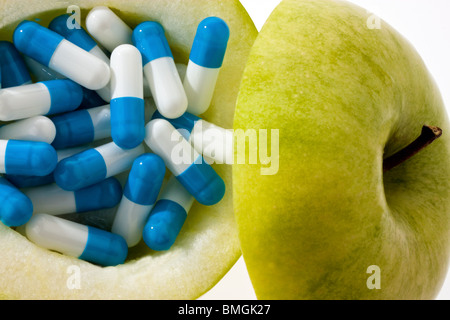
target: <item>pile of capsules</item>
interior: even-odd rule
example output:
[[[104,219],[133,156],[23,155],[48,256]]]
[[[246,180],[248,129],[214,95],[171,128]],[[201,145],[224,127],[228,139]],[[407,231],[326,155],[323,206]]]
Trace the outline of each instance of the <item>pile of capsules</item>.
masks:
[[[57,16],[46,28],[33,21],[23,21],[15,29],[12,42],[0,41],[0,121],[5,122],[0,128],[0,221],[10,227],[22,227],[27,238],[39,246],[104,266],[113,266],[124,262],[128,254],[128,249],[143,240],[152,250],[167,250],[172,246],[194,201],[210,206],[219,202],[225,194],[225,183],[203,157],[203,145],[195,145],[190,136],[204,134],[204,130],[218,130],[226,135],[228,131],[199,118],[209,107],[229,38],[229,29],[224,21],[216,17],[208,17],[199,24],[193,43],[183,82],[180,76],[162,26],[154,21],[143,22],[133,30],[109,8],[101,6],[92,9],[86,18],[86,30],[74,24],[69,15]],[[92,211],[117,207],[111,230],[105,230],[59,217],[63,214]],[[151,97],[156,107],[146,124],[145,99]],[[173,155],[181,150],[189,156],[180,161]],[[120,184],[117,175],[127,173],[126,181]],[[166,168],[170,171],[170,179],[165,182]]]

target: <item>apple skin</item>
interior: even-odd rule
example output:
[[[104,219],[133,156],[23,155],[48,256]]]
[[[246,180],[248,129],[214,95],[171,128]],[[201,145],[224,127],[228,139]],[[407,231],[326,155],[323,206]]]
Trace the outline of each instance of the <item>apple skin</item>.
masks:
[[[37,247],[17,232],[0,224],[0,299],[195,299],[213,287],[234,264],[241,254],[232,205],[231,166],[213,166],[226,183],[227,191],[221,202],[214,206],[206,207],[195,202],[177,240],[170,250],[162,252],[151,251],[143,242],[129,250],[129,255],[125,264],[114,267],[102,268],[81,260]],[[155,20],[163,25],[176,62],[187,64],[190,50],[198,24],[203,19],[212,15],[218,16],[226,21],[230,29],[230,38],[223,66],[220,73],[211,107],[202,117],[225,128],[231,128],[239,85],[248,54],[257,35],[257,30],[244,8],[237,0],[218,1],[202,0],[135,0],[131,1],[115,0],[74,0],[69,2],[48,0],[32,1],[0,0],[0,40],[11,40],[14,29],[21,20],[39,18],[39,22],[45,26],[55,17],[66,12],[68,4],[81,7],[81,19],[83,23],[90,8],[100,5],[110,6],[132,28],[142,21]],[[114,209],[100,213],[88,213],[77,216],[82,222],[103,223],[114,215]]]
[[[234,206],[243,256],[258,299],[432,299],[438,294],[447,272],[449,256],[450,178],[450,140],[448,119],[439,90],[416,50],[397,32],[383,21],[378,29],[367,28],[368,11],[345,1],[313,0],[284,0],[273,12],[259,34],[250,54],[239,93],[234,125],[235,129],[279,129],[279,172],[275,175],[261,175],[260,170],[264,165],[233,165]],[[443,129],[443,136],[412,158],[384,174],[382,170],[383,159],[408,145],[419,135],[424,124],[434,125]],[[379,266],[380,289],[369,289],[367,283],[373,272],[367,273],[371,265]]]

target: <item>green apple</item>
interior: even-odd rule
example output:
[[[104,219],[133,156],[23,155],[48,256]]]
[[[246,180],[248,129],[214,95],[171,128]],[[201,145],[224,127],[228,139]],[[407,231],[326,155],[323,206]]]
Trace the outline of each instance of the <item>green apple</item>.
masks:
[[[272,175],[262,175],[261,170],[265,165],[233,165],[233,183],[235,212],[243,254],[257,297],[261,299],[432,299],[439,292],[448,268],[450,219],[450,128],[443,102],[438,88],[417,52],[408,41],[383,21],[375,29],[369,20],[370,15],[366,10],[345,1],[317,0],[284,0],[274,11],[262,29],[251,51],[241,85],[236,109],[234,127],[241,129],[279,129],[279,171]],[[444,131],[441,138],[398,166],[383,172],[383,163],[417,138],[423,125],[438,126]],[[256,152],[249,147],[246,152]]]
[[[214,167],[226,183],[227,191],[223,200],[215,206],[207,207],[195,203],[178,239],[172,248],[165,252],[153,252],[143,243],[131,249],[126,264],[103,268],[89,263],[38,247],[17,232],[0,224],[0,298],[10,299],[194,299],[210,289],[231,267],[240,256],[239,244],[232,207],[231,166],[222,165]],[[99,5],[109,6],[132,27],[143,21],[156,20],[163,25],[177,63],[187,63],[190,49],[198,23],[207,16],[219,16],[228,23],[231,35],[224,64],[221,70],[212,104],[204,118],[223,127],[231,128],[239,85],[247,57],[257,32],[249,16],[238,1],[209,1],[205,0],[185,1],[178,0],[128,1],[119,0],[61,1],[44,0],[40,1],[24,1],[2,0],[0,4],[0,39],[10,40],[15,26],[24,19],[36,19],[46,26],[51,19],[60,14],[65,13],[69,4],[81,7],[82,22],[90,8]]]

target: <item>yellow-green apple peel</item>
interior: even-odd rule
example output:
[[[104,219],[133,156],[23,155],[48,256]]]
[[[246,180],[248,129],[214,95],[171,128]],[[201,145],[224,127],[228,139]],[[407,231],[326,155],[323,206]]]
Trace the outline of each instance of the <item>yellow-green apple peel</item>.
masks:
[[[244,129],[279,129],[279,172],[274,175],[261,175],[259,165],[234,165],[233,170],[234,205],[243,255],[258,298],[267,299],[432,299],[439,292],[447,271],[449,254],[450,174],[450,142],[448,117],[438,88],[417,52],[407,40],[386,23],[380,22],[380,28],[369,28],[367,24],[368,14],[366,10],[346,1],[316,0],[284,0],[274,11],[262,29],[253,47],[245,70],[236,108],[234,127]],[[442,128],[442,136],[423,150],[391,169],[383,172],[383,161],[406,147],[418,137],[424,124]]]

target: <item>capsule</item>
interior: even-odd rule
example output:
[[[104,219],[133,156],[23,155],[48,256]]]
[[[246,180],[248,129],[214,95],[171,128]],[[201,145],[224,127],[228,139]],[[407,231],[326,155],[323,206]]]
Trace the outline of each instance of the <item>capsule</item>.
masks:
[[[92,90],[98,90],[106,86],[110,79],[110,71],[109,67],[105,62],[67,40],[62,36],[32,21],[22,21],[15,30],[13,35],[14,43],[18,50],[24,54],[29,56],[44,65],[54,70],[86,88]]]
[[[86,26],[89,32],[107,51],[111,53],[119,46],[125,44],[133,45],[132,38],[132,29],[124,22],[110,9],[104,6],[97,6],[91,10],[86,18]],[[151,97],[151,92],[145,76],[143,79],[144,97]]]
[[[92,38],[81,26],[78,28],[69,28],[67,24],[68,19],[70,19],[70,15],[64,14],[53,19],[50,23],[48,27],[51,30],[61,35],[67,40],[104,61],[108,64],[109,59],[103,51]]]
[[[128,248],[125,241],[121,236],[93,227],[84,225],[55,216],[40,213],[34,215],[25,226],[25,234],[30,241],[41,247],[52,250],[102,266],[114,266],[124,263],[128,253]]]
[[[15,87],[0,90],[0,120],[7,121],[23,119],[39,115],[49,115],[71,111],[79,107],[83,98],[83,91],[79,85],[70,80],[51,80]]]
[[[111,135],[114,142],[121,148],[130,149],[135,147],[143,142],[145,135],[145,115],[144,111],[145,105],[143,97],[143,84],[142,61],[140,52],[132,45],[125,44],[117,47],[113,52],[111,56],[111,74],[112,72],[111,87],[112,96],[111,103]]]
[[[152,151],[162,157],[167,167],[180,182],[194,197],[198,202],[204,205],[213,205],[219,202],[223,198],[225,191],[225,185],[222,179],[214,170],[178,131],[167,120],[161,119],[155,119],[146,124],[146,143]]]
[[[68,78],[64,76],[54,70],[50,69],[51,68],[45,66],[37,61],[29,57],[24,55],[23,58],[28,69],[34,78],[37,82],[52,80],[62,79],[66,79]]]
[[[107,50],[112,53],[117,46],[124,44],[132,44],[132,29],[123,21],[110,9],[104,6],[97,6],[90,10],[90,11],[86,18],[86,27],[89,33]]]
[[[52,215],[59,215],[69,213],[80,213],[95,210],[110,208],[114,207],[120,202],[122,195],[122,188],[118,180],[112,177],[91,186],[75,191],[67,191],[62,189],[55,183],[34,188],[22,189],[23,193],[33,202],[33,213],[44,213]]]
[[[165,165],[163,160],[157,155],[147,153],[139,157],[134,161],[127,180],[121,202],[116,213],[111,231],[124,237],[129,247],[132,247],[138,244],[142,237],[142,233],[146,220],[156,201],[162,185],[165,173]]]
[[[188,98],[188,106],[187,111],[195,115],[199,115],[207,111],[210,105],[218,77],[224,58],[230,34],[228,26],[222,19],[215,17],[208,17],[199,24],[190,53],[189,61],[183,83],[186,94]]]
[[[137,26],[133,33],[133,43],[138,48],[142,55],[145,76],[148,81],[156,106],[162,115],[168,118],[178,118],[186,111],[188,104],[188,100],[175,64],[172,53],[164,33],[163,27],[158,22],[144,22]]]
[[[55,169],[57,162],[57,155],[55,149],[49,144],[44,142],[40,142],[16,140],[0,140],[0,173],[16,175],[44,176],[50,173]]]
[[[93,38],[82,28],[75,28],[71,29],[67,27],[67,19],[69,15],[65,14],[56,18],[50,23],[49,28],[50,29],[65,37],[69,41],[80,47],[110,65],[110,60],[103,50],[99,47]],[[108,33],[108,27],[103,23],[113,23],[115,21],[108,18],[110,20],[102,21],[102,19],[106,17],[100,13],[102,11],[101,7],[97,7],[92,9],[86,20],[86,23],[98,38],[102,39],[102,35],[98,33]],[[105,87],[96,91],[98,95],[102,100],[101,104],[93,99],[97,98],[91,93],[90,95],[85,97],[86,99],[85,103],[82,103],[82,106],[88,108],[102,105],[111,101],[111,86],[109,82]],[[133,44],[131,39],[132,33],[131,29],[122,22],[126,29],[126,37],[120,36],[122,32],[116,30],[111,36],[117,39],[112,47],[108,47],[110,53],[118,46],[122,44]],[[146,79],[143,79],[144,85],[144,97],[150,97],[151,93]],[[106,8],[106,16],[110,14],[115,14],[108,8]],[[98,23],[102,24],[100,31],[96,25]],[[114,19],[119,19],[116,15]],[[99,22],[95,20],[100,19]]]
[[[56,134],[56,130],[55,126],[51,120],[47,117],[43,116],[37,116],[13,122],[6,125],[0,127],[0,139],[8,140],[12,139],[17,140],[38,141],[45,142],[51,144],[55,138]]]
[[[31,217],[33,213],[33,206],[31,200],[25,195],[17,188],[4,178],[0,176],[0,221],[7,226],[14,227],[22,225],[28,222]]]
[[[107,102],[100,97],[96,91],[88,90],[90,89],[83,88],[83,98],[82,102],[80,106],[77,110],[87,109],[102,106],[107,104]]]
[[[51,119],[56,129],[56,135],[52,144],[55,149],[64,149],[82,145],[105,138],[111,137],[111,126],[110,105],[105,105],[103,106],[75,111],[56,116]]]
[[[39,82],[51,80],[66,79],[68,78],[51,69],[45,66],[33,59],[27,56],[24,56],[24,59],[27,66],[35,80]],[[98,94],[97,92],[83,87],[81,87],[83,94],[83,98],[81,104],[78,109],[90,108],[105,105],[106,103]]]
[[[162,190],[160,195],[149,216],[143,231],[143,238],[148,247],[156,251],[161,251],[170,249],[174,243],[180,232],[194,201],[194,197],[188,192],[174,176],[170,176],[169,180]]]
[[[54,177],[53,172],[43,176],[18,175],[5,175],[5,178],[18,188],[28,188],[41,186],[50,184],[54,182]],[[57,161],[60,162],[61,160],[86,150],[90,148],[89,144],[84,146],[71,148],[66,149],[56,150],[57,156]]]
[[[48,27],[51,30],[63,36],[65,39],[97,57],[109,65],[109,59],[103,51],[85,30],[81,26],[78,28],[68,28],[67,22],[70,17],[71,16],[67,14],[63,14],[53,19],[50,23]],[[96,91],[99,95],[104,101],[109,102],[111,98],[110,84],[108,83],[106,86]]]
[[[234,138],[232,130],[228,130],[211,123],[187,112],[177,119],[166,119],[156,110],[151,118],[156,119],[165,119],[171,123],[191,144],[197,152],[204,156],[208,163],[214,162],[220,164],[233,164],[234,149],[233,148]]]
[[[31,77],[24,60],[16,48],[11,42],[7,41],[0,41],[0,68],[1,88],[6,88],[19,86],[33,83]]]
[[[99,182],[109,177],[114,176],[130,168],[134,160],[139,156],[144,153],[144,148],[143,144],[133,149],[123,149],[119,147],[113,142],[94,148],[89,149],[85,151],[67,158],[59,162],[54,172],[55,181],[62,189],[72,191],[81,189]]]

